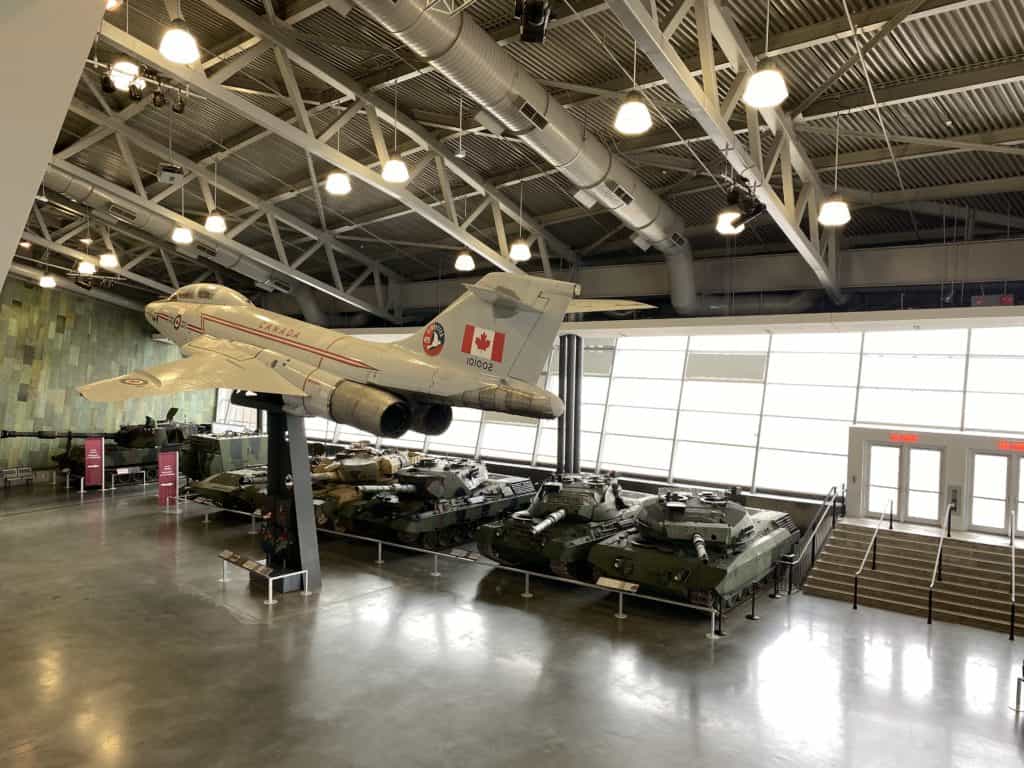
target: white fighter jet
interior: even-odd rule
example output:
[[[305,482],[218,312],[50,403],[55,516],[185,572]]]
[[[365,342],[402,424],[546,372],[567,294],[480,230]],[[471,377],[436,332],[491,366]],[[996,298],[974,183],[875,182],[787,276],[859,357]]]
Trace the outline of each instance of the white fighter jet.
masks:
[[[649,306],[634,302],[577,300],[577,284],[523,275],[492,273],[483,277],[417,334],[392,344],[370,342],[258,308],[236,290],[215,284],[195,284],[180,288],[167,298],[146,305],[147,321],[181,348],[183,359],[79,387],[79,392],[90,401],[108,402],[218,387],[283,395],[295,412],[325,418],[385,437],[398,437],[409,429],[430,435],[442,434],[451,424],[453,405],[541,418],[557,418],[565,408],[559,397],[536,385],[565,313]]]

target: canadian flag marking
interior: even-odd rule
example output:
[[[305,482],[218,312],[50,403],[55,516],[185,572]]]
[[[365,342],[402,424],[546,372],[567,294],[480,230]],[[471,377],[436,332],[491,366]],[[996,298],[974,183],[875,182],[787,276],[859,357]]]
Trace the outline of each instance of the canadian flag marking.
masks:
[[[464,328],[464,332],[461,349],[463,353],[487,358],[494,362],[502,362],[505,339],[505,333],[479,327],[468,323]]]

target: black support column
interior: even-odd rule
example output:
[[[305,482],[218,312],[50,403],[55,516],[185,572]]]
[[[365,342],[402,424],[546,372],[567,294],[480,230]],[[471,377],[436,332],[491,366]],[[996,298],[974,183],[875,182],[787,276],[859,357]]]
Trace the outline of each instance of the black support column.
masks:
[[[559,395],[565,406],[564,414],[558,419],[558,432],[556,470],[561,473],[580,472],[580,431],[583,349],[582,340],[579,336],[567,334],[559,337]]]

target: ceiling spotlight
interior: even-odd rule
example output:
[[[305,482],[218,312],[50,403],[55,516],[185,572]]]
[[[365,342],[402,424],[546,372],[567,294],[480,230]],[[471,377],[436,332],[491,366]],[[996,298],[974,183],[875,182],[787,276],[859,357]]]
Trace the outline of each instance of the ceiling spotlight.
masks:
[[[119,268],[119,260],[116,254],[112,252],[106,252],[99,255],[99,263],[100,267],[110,270]]]
[[[616,131],[624,135],[633,136],[645,133],[652,127],[652,119],[648,108],[638,91],[631,91],[619,107],[615,118],[614,127]]]
[[[514,7],[514,17],[520,20],[520,41],[531,43],[543,43],[551,13],[550,0],[516,0]]]
[[[86,236],[86,237],[79,238],[79,242],[87,246],[91,245],[93,243],[93,239],[90,237]]]
[[[466,251],[458,253],[454,263],[454,267],[457,271],[468,272],[475,270],[475,261],[472,255]]]
[[[184,65],[192,64],[198,60],[200,56],[198,45],[195,37],[188,28],[183,19],[175,18],[164,33],[159,48],[160,53],[171,62]]]
[[[121,60],[114,63],[108,73],[116,91],[128,92],[133,84],[140,92],[146,88],[146,81],[140,75],[140,69],[137,63],[125,60]]]
[[[79,261],[77,268],[77,272],[82,275],[94,275],[97,270],[96,266],[92,263],[88,261]]]
[[[30,241],[23,240],[19,242],[19,246],[24,249],[30,249],[32,245]]]
[[[385,162],[382,171],[382,176],[385,181],[395,184],[401,184],[409,181],[409,173],[405,162],[399,157],[392,157]]]
[[[190,228],[182,226],[177,226],[172,230],[171,241],[180,245],[188,245],[193,243],[193,234]]]
[[[221,211],[215,209],[206,217],[204,226],[207,231],[216,234],[224,234],[227,230],[227,225],[225,217]]]
[[[530,260],[531,256],[530,248],[525,239],[519,237],[514,240],[511,245],[509,251],[509,258],[515,262],[524,262]]]
[[[759,109],[773,108],[782,104],[789,96],[788,89],[784,77],[779,69],[770,63],[763,62],[749,79],[744,90],[741,100],[748,106]]]
[[[737,205],[729,205],[719,213],[716,224],[716,230],[719,234],[727,236],[733,236],[742,233],[745,229],[745,224],[741,223],[737,226],[742,216],[742,212]]]
[[[332,195],[341,196],[349,194],[352,188],[350,178],[348,174],[338,171],[333,171],[327,175],[325,186],[327,192]]]
[[[158,86],[156,90],[153,92],[152,99],[152,105],[156,108],[163,108],[167,103],[167,97],[162,87]]]
[[[134,82],[129,85],[128,93],[131,100],[136,101],[141,101],[143,97],[142,90]]]
[[[467,153],[464,147],[460,145],[454,153],[454,157],[458,159],[464,159],[467,157]]]
[[[105,0],[105,10],[108,12],[112,12],[117,10],[123,5],[123,0]]]
[[[101,78],[101,87],[103,92],[109,94],[116,92],[117,89],[112,78],[109,73],[104,73]]]
[[[850,208],[847,202],[837,193],[831,195],[823,202],[818,215],[818,223],[823,226],[828,227],[836,227],[843,226],[849,222],[851,218]]]
[[[43,274],[39,279],[38,283],[40,287],[48,289],[52,289],[56,287],[56,281],[53,276],[48,274]]]
[[[183,93],[179,90],[176,101],[172,105],[173,112],[180,115],[184,113],[186,104]]]

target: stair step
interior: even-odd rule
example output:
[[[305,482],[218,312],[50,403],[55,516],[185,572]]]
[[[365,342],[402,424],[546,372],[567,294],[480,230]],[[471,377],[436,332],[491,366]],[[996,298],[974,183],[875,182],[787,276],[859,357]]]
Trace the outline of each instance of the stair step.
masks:
[[[975,593],[954,587],[938,586],[934,594],[935,606],[943,605],[999,615],[1008,612],[1009,596],[1005,593]],[[862,575],[859,581],[859,592],[864,594],[875,593],[900,597],[926,605],[928,594],[928,585],[915,585],[891,582],[884,578],[873,578]],[[809,578],[807,582],[849,591],[852,597],[853,576],[844,574],[839,576],[827,572],[823,572]]]

